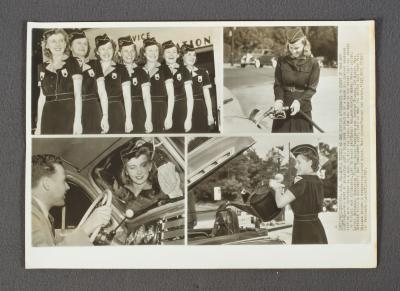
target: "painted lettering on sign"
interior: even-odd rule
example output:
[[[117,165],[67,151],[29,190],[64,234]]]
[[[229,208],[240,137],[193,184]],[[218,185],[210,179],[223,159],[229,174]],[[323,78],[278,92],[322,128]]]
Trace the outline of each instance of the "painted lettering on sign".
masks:
[[[144,33],[133,35],[132,34],[132,38],[134,42],[143,40],[149,38],[150,38],[150,32],[146,32],[148,33]]]
[[[192,39],[193,40],[188,40],[182,41],[182,45],[184,44],[188,44],[193,46],[196,47],[201,47],[209,45],[211,45],[211,36],[207,36],[207,37]]]

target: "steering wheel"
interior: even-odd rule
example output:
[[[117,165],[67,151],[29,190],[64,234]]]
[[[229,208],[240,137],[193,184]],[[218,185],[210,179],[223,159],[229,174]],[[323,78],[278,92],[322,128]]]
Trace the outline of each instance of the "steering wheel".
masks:
[[[79,223],[77,228],[78,228],[84,223],[85,223],[88,218],[93,212],[97,207],[104,206],[111,206],[112,198],[112,194],[111,190],[107,189],[105,191],[94,200],[87,210]],[[94,241],[100,231],[102,227],[99,227],[91,234],[90,239],[91,242],[95,242]]]

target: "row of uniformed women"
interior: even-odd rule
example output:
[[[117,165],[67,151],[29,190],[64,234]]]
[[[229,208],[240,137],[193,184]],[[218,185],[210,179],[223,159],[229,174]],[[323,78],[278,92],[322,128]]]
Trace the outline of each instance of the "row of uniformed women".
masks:
[[[184,45],[179,49],[171,40],[162,44],[164,64],[159,63],[161,45],[153,38],[143,40],[142,57],[145,65],[140,66],[136,63],[137,55],[136,47],[130,36],[118,38],[118,54],[122,63],[115,63],[116,44],[106,34],[95,37],[95,50],[96,60],[87,59],[90,51],[88,39],[83,31],[74,31],[68,36],[63,29],[52,29],[44,33],[42,43],[44,58],[48,60],[39,65],[39,79],[40,95],[38,100],[37,123],[35,134],[65,134],[118,133],[171,132],[175,133],[194,132],[207,132],[214,123],[210,94],[211,82],[207,71],[196,67],[196,53],[192,46]],[[182,56],[183,64],[178,64],[177,59]]]

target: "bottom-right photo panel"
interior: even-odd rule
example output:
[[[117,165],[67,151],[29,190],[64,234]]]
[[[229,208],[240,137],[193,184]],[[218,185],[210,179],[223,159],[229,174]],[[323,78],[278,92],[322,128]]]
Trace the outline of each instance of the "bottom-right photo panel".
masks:
[[[339,230],[337,169],[338,147],[336,135],[267,135],[259,136],[199,137],[187,138],[188,162],[188,203],[187,208],[188,230],[188,244],[195,245],[255,244],[259,245],[290,244],[328,244],[349,242],[349,232]]]

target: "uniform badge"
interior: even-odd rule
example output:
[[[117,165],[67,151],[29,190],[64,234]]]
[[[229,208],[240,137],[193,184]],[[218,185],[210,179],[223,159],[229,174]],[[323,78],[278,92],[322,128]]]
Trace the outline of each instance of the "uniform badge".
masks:
[[[181,81],[182,77],[180,73],[178,73],[177,76],[177,80],[180,81]]]
[[[112,79],[117,79],[117,73],[113,72],[111,76],[112,76]]]
[[[45,72],[40,72],[40,79],[42,82],[43,78],[44,80]]]
[[[67,69],[64,68],[61,72],[63,76],[63,77],[67,77],[68,76],[68,72]]]
[[[92,70],[94,69],[90,69],[88,72],[88,73],[90,77],[94,77],[95,75],[94,71]]]
[[[135,86],[137,86],[138,82],[137,78],[135,77],[136,78],[132,78],[132,84]]]
[[[160,79],[160,75],[158,74],[159,73],[155,74],[155,79],[158,80]]]
[[[202,80],[202,76],[199,75],[198,78],[198,82],[201,83],[203,79]]]

